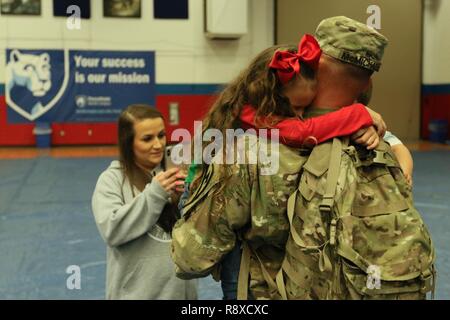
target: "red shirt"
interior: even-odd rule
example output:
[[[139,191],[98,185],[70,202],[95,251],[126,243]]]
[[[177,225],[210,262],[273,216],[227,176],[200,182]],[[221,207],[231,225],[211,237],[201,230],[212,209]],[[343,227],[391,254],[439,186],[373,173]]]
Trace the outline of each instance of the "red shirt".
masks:
[[[354,104],[322,116],[301,120],[297,118],[290,118],[282,120],[270,129],[279,129],[279,134],[280,142],[289,146],[298,147],[303,145],[307,141],[312,140],[315,144],[323,142],[335,137],[351,135],[362,128],[373,125],[373,120],[363,104]],[[245,129],[254,128],[258,128],[255,123],[256,109],[250,105],[245,105],[241,113],[240,118]],[[268,117],[260,117],[258,122],[267,123]]]

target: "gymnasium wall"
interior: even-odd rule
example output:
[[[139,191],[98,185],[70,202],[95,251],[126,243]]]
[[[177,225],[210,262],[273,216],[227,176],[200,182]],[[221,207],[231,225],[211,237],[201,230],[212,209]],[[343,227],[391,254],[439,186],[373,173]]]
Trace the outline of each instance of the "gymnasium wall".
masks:
[[[402,139],[411,140],[419,138],[421,113],[422,63],[422,0],[348,0],[334,1],[326,0],[277,0],[276,43],[297,42],[303,33],[314,33],[316,28],[322,19],[333,16],[344,15],[365,23],[372,14],[367,12],[370,5],[377,5],[380,9],[381,33],[385,35],[390,41],[385,53],[380,71],[373,76],[374,90],[370,106],[383,115],[391,131]]]
[[[447,120],[450,124],[450,33],[450,1],[440,0],[424,0],[424,19],[423,74],[422,99],[422,119],[421,132],[423,137],[428,138],[429,134],[428,124],[431,120],[438,119],[442,119]],[[450,139],[450,130],[447,137]]]
[[[6,48],[41,49],[78,49],[101,50],[142,50],[155,51],[156,87],[156,107],[168,117],[170,103],[178,103],[180,112],[180,125],[167,127],[169,135],[176,127],[193,128],[193,121],[199,119],[214,99],[221,86],[238,74],[259,51],[273,44],[274,32],[274,7],[273,0],[249,0],[248,33],[237,40],[212,40],[205,37],[204,30],[204,0],[189,0],[189,20],[153,19],[153,0],[142,0],[142,18],[136,19],[103,17],[102,1],[98,0],[91,1],[91,18],[82,22],[81,30],[70,30],[66,28],[66,18],[53,16],[52,0],[42,0],[42,16],[12,16],[0,15],[0,145],[32,145],[36,143],[32,132],[34,123],[16,124],[8,124],[4,93]],[[52,143],[56,145],[77,144],[114,144],[117,140],[115,123],[53,123]]]

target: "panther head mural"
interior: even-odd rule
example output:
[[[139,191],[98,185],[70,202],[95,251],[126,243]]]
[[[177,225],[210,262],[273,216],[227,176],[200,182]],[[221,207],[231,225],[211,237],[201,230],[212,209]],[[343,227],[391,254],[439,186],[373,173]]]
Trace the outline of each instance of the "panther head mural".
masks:
[[[51,76],[50,57],[46,52],[38,55],[28,54],[23,54],[16,50],[10,51],[10,58],[6,68],[6,85],[8,90],[16,86],[26,87],[35,97],[40,97],[45,96],[47,92],[51,89]]]

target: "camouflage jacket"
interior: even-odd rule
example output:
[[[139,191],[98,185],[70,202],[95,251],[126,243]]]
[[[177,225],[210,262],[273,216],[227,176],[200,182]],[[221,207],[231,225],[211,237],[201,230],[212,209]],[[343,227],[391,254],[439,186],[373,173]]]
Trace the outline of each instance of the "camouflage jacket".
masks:
[[[184,208],[186,215],[175,224],[172,235],[172,257],[177,267],[177,275],[182,278],[203,277],[211,273],[225,255],[233,249],[237,239],[241,239],[245,246],[250,249],[249,273],[248,275],[249,291],[253,297],[259,299],[270,298],[269,287],[263,273],[264,272],[274,281],[284,256],[286,243],[289,233],[289,223],[286,216],[287,200],[298,184],[298,174],[302,165],[298,150],[280,145],[275,161],[279,161],[279,167],[274,174],[265,175],[260,174],[264,166],[258,157],[256,163],[227,165],[230,174],[224,178],[224,165],[211,164],[203,175],[200,184],[191,194]],[[245,155],[247,160],[250,155],[248,134],[238,138],[246,140]],[[267,148],[267,143],[259,138],[253,137],[258,149]]]

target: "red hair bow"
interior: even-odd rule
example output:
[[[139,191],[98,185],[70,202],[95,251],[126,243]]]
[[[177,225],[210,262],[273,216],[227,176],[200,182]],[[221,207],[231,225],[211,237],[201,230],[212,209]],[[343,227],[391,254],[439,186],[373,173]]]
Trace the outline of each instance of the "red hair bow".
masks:
[[[269,65],[270,68],[275,69],[282,84],[285,84],[300,72],[300,60],[315,69],[317,69],[318,63],[322,52],[316,39],[311,35],[305,34],[302,38],[298,46],[298,53],[293,53],[286,50],[282,51],[276,51]]]

